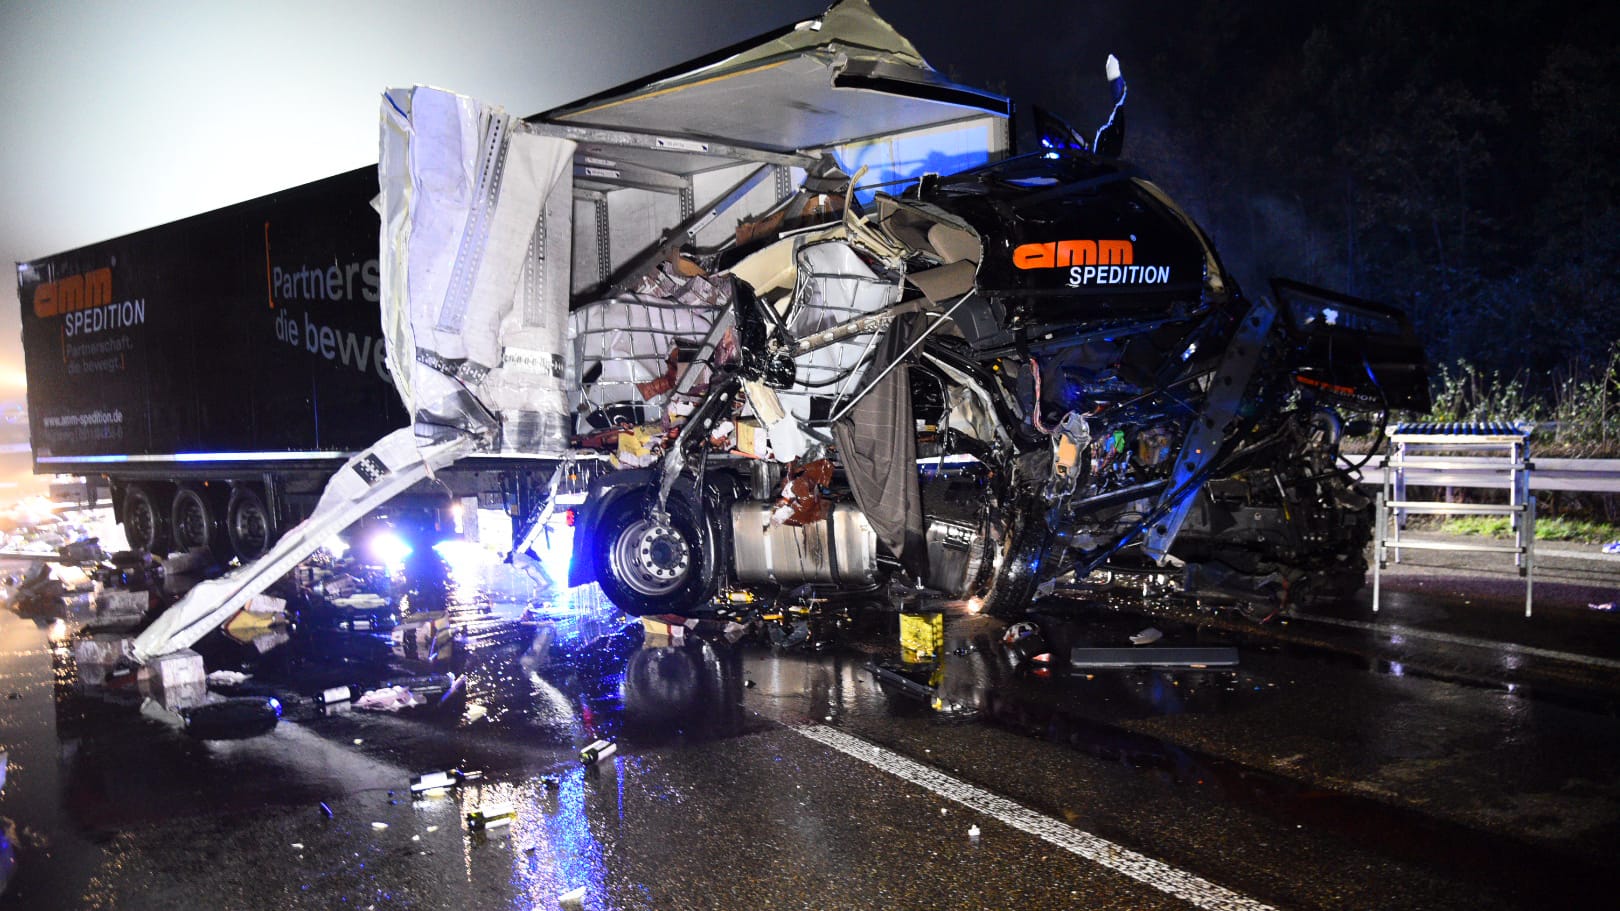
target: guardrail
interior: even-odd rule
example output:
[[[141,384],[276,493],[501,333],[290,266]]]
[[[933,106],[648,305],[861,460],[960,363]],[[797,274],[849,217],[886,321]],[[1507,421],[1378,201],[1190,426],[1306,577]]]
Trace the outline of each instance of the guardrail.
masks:
[[[1557,459],[1532,457],[1528,483],[1532,490],[1608,493],[1620,493],[1620,459]],[[1408,457],[1405,461],[1407,486],[1492,488],[1508,490],[1511,481],[1498,470],[1493,471],[1485,467],[1491,459],[1480,459],[1480,468],[1469,467],[1467,457]],[[1358,474],[1358,484],[1374,487],[1382,486],[1381,455],[1375,455]],[[1362,456],[1342,460],[1347,467],[1359,463]]]

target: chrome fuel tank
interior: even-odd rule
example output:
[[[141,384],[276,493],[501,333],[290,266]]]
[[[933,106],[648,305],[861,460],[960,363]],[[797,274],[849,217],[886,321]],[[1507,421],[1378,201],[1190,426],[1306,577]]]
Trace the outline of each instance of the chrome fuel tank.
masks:
[[[853,505],[837,504],[827,520],[799,527],[773,526],[769,521],[772,505],[756,501],[735,503],[731,509],[734,573],[739,583],[871,585],[877,581],[877,538],[863,512]]]

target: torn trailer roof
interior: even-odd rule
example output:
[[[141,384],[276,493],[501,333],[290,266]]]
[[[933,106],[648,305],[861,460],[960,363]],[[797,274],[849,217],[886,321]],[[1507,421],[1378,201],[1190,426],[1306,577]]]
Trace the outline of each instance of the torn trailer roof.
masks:
[[[530,130],[576,142],[573,173],[576,204],[573,289],[579,301],[629,287],[658,261],[683,244],[710,250],[738,243],[732,232],[739,219],[791,206],[795,191],[828,191],[809,176],[834,170],[844,176],[866,168],[862,188],[888,186],[929,173],[954,173],[994,161],[1008,152],[1009,99],[947,81],[864,0],[845,0],[817,19],[803,21],[702,59],[527,119]],[[862,203],[872,200],[869,188],[858,195]]]
[[[844,0],[817,19],[802,22],[702,60],[540,115],[535,121],[574,129],[566,136],[589,143],[593,130],[630,132],[664,139],[652,147],[671,156],[664,163],[671,172],[688,174],[704,169],[703,155],[682,159],[673,153],[701,153],[704,145],[725,147],[728,157],[778,162],[781,155],[816,157],[816,153],[880,136],[932,128],[988,116],[1005,119],[1012,109],[1007,98],[949,82],[926,63],[912,44],[881,19],[864,0]]]

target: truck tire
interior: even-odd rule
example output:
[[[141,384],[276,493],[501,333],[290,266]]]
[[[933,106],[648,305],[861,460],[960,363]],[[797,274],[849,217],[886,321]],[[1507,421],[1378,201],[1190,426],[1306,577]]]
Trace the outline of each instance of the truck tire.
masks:
[[[167,555],[171,542],[169,511],[160,506],[156,491],[144,484],[130,484],[125,491],[122,512],[122,520],[127,542],[131,549],[144,551],[159,556]]]
[[[657,527],[648,517],[651,495],[645,491],[634,491],[615,498],[604,507],[596,525],[591,548],[599,582],[606,596],[629,615],[670,614],[689,616],[713,597],[717,580],[715,536],[708,524],[700,519],[689,496],[673,491],[668,502],[669,526]]]
[[[999,541],[990,583],[983,597],[983,609],[986,614],[1005,620],[1014,620],[1023,616],[1031,605],[1039,576],[1039,561],[1045,548],[1047,528],[1031,504],[1020,502],[1014,509],[1005,532]]]
[[[255,486],[243,484],[233,488],[227,505],[225,519],[226,529],[231,547],[244,563],[263,555],[277,539],[280,530],[264,498]]]
[[[211,497],[204,492],[192,487],[182,486],[177,489],[174,495],[170,516],[173,539],[177,550],[186,551],[198,547],[208,547],[221,562],[230,557],[219,510]]]

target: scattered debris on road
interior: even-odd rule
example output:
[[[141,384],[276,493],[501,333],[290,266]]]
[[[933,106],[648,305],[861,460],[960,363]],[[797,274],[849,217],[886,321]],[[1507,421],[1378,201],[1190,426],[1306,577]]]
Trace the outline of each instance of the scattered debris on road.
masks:
[[[599,739],[583,748],[580,752],[580,761],[586,765],[594,765],[612,756],[617,750],[616,743],[603,739]]]
[[[1163,633],[1155,627],[1148,627],[1129,637],[1129,641],[1134,645],[1138,646],[1147,645],[1158,641],[1163,638]]]

